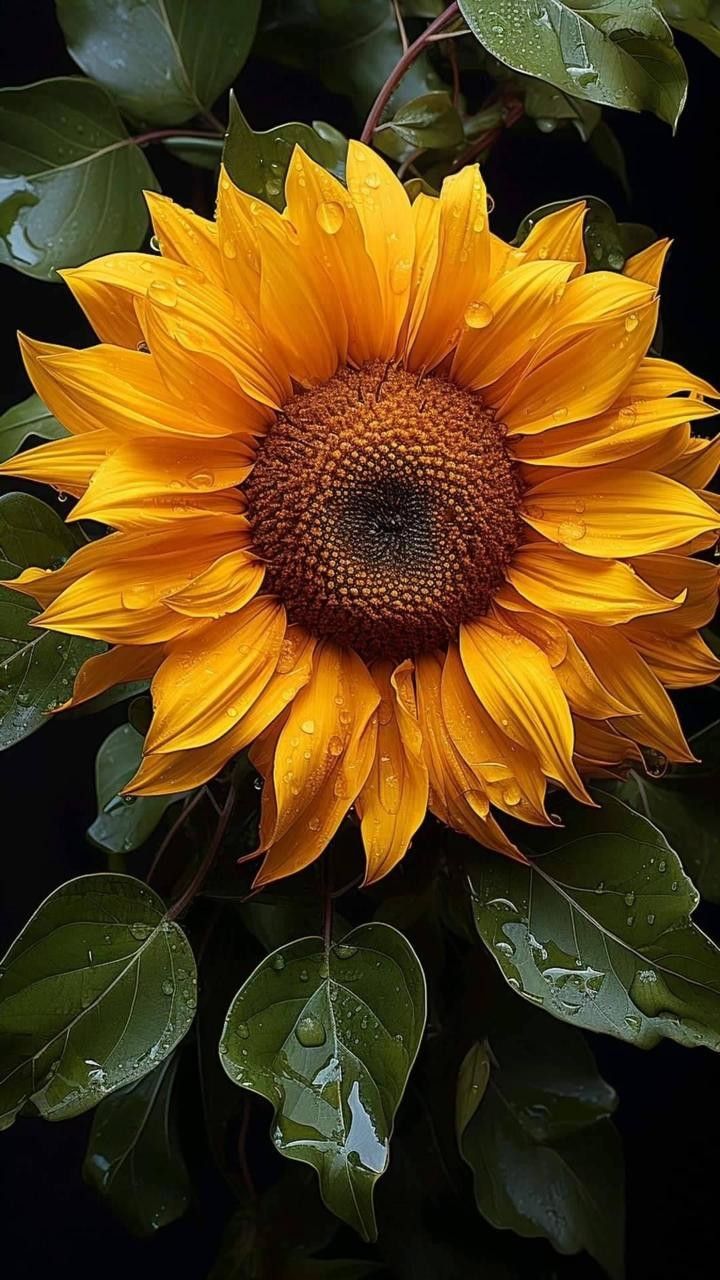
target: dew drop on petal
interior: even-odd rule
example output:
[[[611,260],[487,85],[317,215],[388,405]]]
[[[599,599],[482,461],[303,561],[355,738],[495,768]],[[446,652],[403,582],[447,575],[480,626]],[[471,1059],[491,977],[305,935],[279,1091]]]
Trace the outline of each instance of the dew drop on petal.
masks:
[[[467,327],[473,329],[481,329],[486,327],[493,321],[493,311],[487,303],[479,301],[474,301],[467,306],[464,313],[464,320]]]
[[[331,236],[337,234],[342,227],[345,220],[345,212],[341,204],[333,201],[319,203],[316,209],[316,219],[322,231]]]

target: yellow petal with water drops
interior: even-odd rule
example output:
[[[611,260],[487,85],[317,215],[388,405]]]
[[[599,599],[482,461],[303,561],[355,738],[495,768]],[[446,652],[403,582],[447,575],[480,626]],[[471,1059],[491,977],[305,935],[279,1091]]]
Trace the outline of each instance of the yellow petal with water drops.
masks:
[[[196,625],[171,648],[152,684],[154,716],[146,741],[146,750],[166,752],[206,745],[227,733],[250,708],[267,684],[276,667],[286,629],[285,609],[270,597],[256,597],[238,613]],[[168,610],[177,619],[181,616]]]
[[[651,588],[627,565],[611,559],[588,559],[565,547],[542,542],[519,547],[507,572],[507,579],[526,600],[549,613],[602,625],[616,625],[645,614],[659,614],[675,609],[682,600],[682,593],[668,599]]]
[[[649,398],[670,396],[678,392],[691,393],[713,399],[720,399],[720,393],[712,384],[685,369],[677,363],[656,357],[645,357],[640,363],[627,387],[627,395],[636,398]]]
[[[466,763],[449,734],[442,706],[442,662],[439,654],[428,653],[418,656],[416,663],[416,679],[418,714],[429,778],[429,809],[449,826],[471,837],[484,846],[524,862],[525,858],[507,838],[489,813],[489,800],[487,792],[473,769]]]
[[[175,611],[192,618],[217,618],[229,613],[235,613],[251,600],[261,588],[266,568],[250,554],[248,549],[238,549],[221,557],[177,593],[167,598],[167,604]]]
[[[428,272],[422,288],[416,294],[408,330],[406,360],[410,368],[420,370],[432,368],[455,346],[462,331],[466,312],[478,315],[472,308],[479,308],[481,314],[489,281],[490,249],[486,188],[478,167],[470,166],[444,180],[439,201],[438,249],[432,273]]]
[[[673,613],[664,617],[662,621],[662,632],[687,631],[703,627],[712,621],[718,606],[718,593],[720,582],[720,568],[712,562],[695,559],[675,554],[657,553],[651,555],[634,558],[631,563],[639,575],[653,588],[668,597],[678,597],[685,592],[685,599]]]
[[[551,259],[564,260],[573,264],[575,275],[585,270],[586,260],[583,233],[586,205],[585,201],[579,201],[562,209],[557,210],[539,219],[531,229],[521,247],[528,261]]]
[[[606,468],[566,473],[538,484],[524,495],[523,518],[538,532],[584,556],[608,558],[623,558],[667,550],[700,534],[720,527],[720,516],[691,490],[666,477],[648,472],[622,471]]]
[[[119,443],[118,437],[103,429],[56,441],[52,441],[16,455],[0,465],[0,472],[50,484],[56,488],[74,495],[82,494],[96,471]]]
[[[170,794],[199,786],[213,778],[226,763],[263,733],[282,713],[298,692],[309,680],[315,641],[298,627],[289,627],[286,633],[277,667],[267,684],[250,708],[224,736],[204,746],[174,752],[145,754],[137,773],[122,793],[132,795],[149,795]],[[292,660],[283,661],[285,647],[292,648]]]
[[[650,285],[657,289],[659,285],[666,258],[672,242],[669,238],[663,238],[654,243],[627,259],[623,271],[624,275]]]
[[[287,214],[297,231],[301,249],[314,257],[320,271],[326,273],[325,288],[336,291],[347,321],[349,359],[358,364],[393,354],[393,346],[389,347],[378,319],[383,310],[383,296],[374,263],[366,248],[362,225],[351,195],[336,178],[296,147],[293,153],[286,180]]]
[[[376,320],[380,357],[390,358],[394,353],[408,305],[415,249],[415,222],[407,194],[395,174],[378,154],[361,143],[350,140],[347,162],[347,186],[361,225],[367,252],[373,262],[380,293],[380,310]]]
[[[85,661],[75,679],[72,695],[58,710],[64,710],[81,704],[105,692],[115,685],[144,680],[154,675],[163,658],[164,645],[146,645],[116,646]]]
[[[636,713],[629,717],[619,717],[613,720],[613,727],[620,733],[665,755],[668,759],[678,762],[692,762],[694,758],[685,740],[673,705],[657,677],[632,643],[616,628],[598,628],[572,622],[571,629],[582,651],[605,688],[620,700],[636,708]]]
[[[499,378],[531,349],[553,320],[553,308],[570,274],[572,264],[565,262],[531,262],[503,275],[489,286],[480,308],[466,312],[465,325],[452,364],[451,377],[461,385],[476,389],[487,387]]]
[[[57,272],[70,289],[100,341],[135,350],[144,338],[137,319],[132,297],[125,291],[93,278],[92,274],[84,272],[82,267]]]
[[[441,697],[443,718],[450,738],[471,771],[480,782],[491,804],[513,816],[530,823],[545,824],[549,821],[545,809],[546,780],[535,756],[506,735],[477,699],[465,671],[457,645],[451,644],[448,648],[441,679]]]
[[[720,465],[720,434],[711,440],[692,439],[685,455],[677,459],[666,468],[666,473],[672,478],[693,489],[705,489],[713,479]]]
[[[586,762],[603,763],[609,766],[618,766],[635,763],[643,764],[642,752],[634,741],[616,731],[612,725],[606,725],[577,716],[574,719],[576,748],[576,757]]]
[[[603,413],[579,423],[556,427],[549,433],[521,438],[513,442],[513,456],[526,463],[545,467],[585,467],[620,461],[662,444],[675,428],[690,421],[712,416],[718,412],[716,408],[696,398],[676,397],[637,401],[629,400],[626,390],[620,403]],[[673,434],[672,440],[680,438]]]
[[[496,407],[510,434],[535,434],[560,425],[571,418],[577,422],[603,412],[621,395],[651,341],[657,324],[658,305],[655,301],[634,312],[597,323],[522,377],[504,401]]]
[[[175,203],[169,197],[147,190],[145,195],[159,248],[164,257],[200,270],[215,285],[223,287],[225,283],[220,256],[217,228],[215,223]]]
[[[655,628],[646,620],[639,620],[623,628],[623,633],[634,645],[664,685],[672,689],[681,689],[714,682],[720,677],[720,661],[697,632],[693,631],[682,634],[667,635]]]
[[[576,798],[587,802],[588,797],[572,762],[573,742],[572,720],[566,699],[546,655],[524,636],[489,617],[478,621],[462,624],[460,631],[460,651],[464,668],[478,699],[509,736],[536,755],[545,774],[565,787]]]
[[[38,342],[19,333],[18,340],[21,354],[26,371],[34,389],[47,407],[69,432],[76,434],[98,430],[103,424],[92,410],[76,405],[74,394],[61,383],[52,372],[47,363],[50,357],[77,353],[73,349],[60,345]]]
[[[221,166],[217,197],[216,223],[222,273],[228,290],[234,298],[242,299],[244,306],[257,321],[260,316],[261,251],[258,240],[258,229],[261,224],[282,225],[282,217],[277,211],[239,189],[231,180],[225,167]]]
[[[356,807],[359,816],[367,866],[365,883],[371,883],[385,876],[404,856],[412,838],[426,816],[428,796],[428,774],[422,753],[422,736],[417,719],[412,662],[406,661],[394,670],[390,660],[373,663],[370,670],[380,695],[377,717],[378,725],[375,755],[369,774],[357,798]]]
[[[322,853],[364,785],[374,759],[377,736],[376,711],[380,696],[366,666],[354,652],[325,641],[316,646],[311,681],[300,691],[291,706],[275,747],[272,784],[277,815],[271,830],[265,824],[259,851],[267,853],[254,884],[258,886],[308,865]]]

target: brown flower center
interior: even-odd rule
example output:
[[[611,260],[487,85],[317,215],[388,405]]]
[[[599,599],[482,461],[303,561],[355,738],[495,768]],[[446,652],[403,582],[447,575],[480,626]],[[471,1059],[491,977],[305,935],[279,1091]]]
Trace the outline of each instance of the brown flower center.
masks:
[[[323,385],[298,394],[288,402],[259,447],[256,465],[245,485],[256,553],[267,565],[265,587],[283,600],[290,621],[356,650],[367,660],[385,656],[394,660],[442,646],[456,637],[461,622],[484,615],[520,540],[520,480],[505,443],[505,429],[475,395],[433,375],[420,379],[404,370],[375,361],[357,370],[344,367]]]

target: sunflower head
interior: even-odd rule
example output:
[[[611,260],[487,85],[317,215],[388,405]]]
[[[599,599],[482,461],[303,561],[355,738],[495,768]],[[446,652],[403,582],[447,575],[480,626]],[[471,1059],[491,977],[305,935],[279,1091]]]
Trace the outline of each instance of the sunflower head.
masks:
[[[258,883],[298,870],[321,853],[353,805],[360,820],[369,880],[385,874],[402,858],[428,809],[450,826],[509,856],[523,858],[497,822],[497,812],[547,824],[547,786],[560,785],[585,802],[587,777],[618,774],[650,752],[678,762],[692,759],[666,690],[714,680],[719,666],[699,634],[717,604],[717,569],[695,555],[715,543],[718,500],[705,491],[720,459],[719,443],[693,435],[689,424],[712,413],[713,388],[672,362],[647,356],[657,320],[657,290],[666,241],[630,259],[622,273],[585,271],[582,203],[543,218],[518,249],[490,233],[484,184],[475,165],[445,180],[440,196],[409,199],[393,172],[367,147],[350,144],[346,187],[296,149],[289,169],[282,215],[240,192],[223,172],[214,222],[149,195],[161,256],[119,253],[64,274],[101,343],[81,352],[23,340],[33,385],[71,435],[14,458],[3,470],[53,484],[79,498],[68,519],[93,517],[114,529],[55,571],[28,570],[11,584],[42,602],[41,626],[107,641],[110,648],[80,669],[71,702],[78,703],[117,682],[152,676],[154,715],[131,794],[169,793],[200,785],[247,745],[264,780]]]

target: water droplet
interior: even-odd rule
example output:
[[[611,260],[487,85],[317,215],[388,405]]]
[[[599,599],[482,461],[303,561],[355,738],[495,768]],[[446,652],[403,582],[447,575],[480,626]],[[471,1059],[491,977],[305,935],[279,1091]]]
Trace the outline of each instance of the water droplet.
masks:
[[[272,957],[271,966],[275,971],[280,972],[285,969],[285,958],[279,953]]]
[[[481,329],[487,327],[492,321],[494,317],[494,313],[487,303],[480,301],[474,301],[467,306],[464,313],[464,320],[467,327],[473,329]]]
[[[392,292],[399,295],[405,292],[409,286],[412,269],[412,261],[405,259],[400,259],[394,263],[390,269],[389,282]]]
[[[162,982],[162,992],[167,996],[171,996],[174,992],[174,984],[169,979]]]
[[[380,177],[374,173],[369,173],[365,179],[366,186],[372,190],[377,190],[380,186]]]
[[[343,743],[341,738],[337,735],[332,735],[328,742],[328,751],[330,755],[336,757],[341,755],[343,750]]]
[[[558,536],[561,542],[566,543],[570,543],[579,541],[587,534],[587,526],[584,521],[572,520],[563,520],[558,527]]]
[[[357,953],[357,947],[347,944],[337,944],[334,949],[336,955],[339,959],[343,960],[351,958]]]
[[[312,817],[308,822],[308,827],[310,831],[316,832],[320,830],[321,826],[321,821],[319,817]]]
[[[639,319],[636,313],[632,312],[625,317],[624,326],[627,332],[629,333],[635,330],[639,323]]]
[[[495,944],[495,948],[502,956],[511,957],[515,954],[515,949],[511,943],[501,941],[496,943]]]
[[[295,1034],[298,1041],[303,1047],[312,1048],[322,1046],[326,1040],[326,1032],[321,1020],[311,1015],[306,1015],[299,1019],[295,1029]]]
[[[312,735],[315,730],[315,721],[312,719],[307,719],[301,723],[301,728],[304,733],[308,735]]]
[[[248,1039],[250,1034],[248,1025],[244,1022],[240,1022],[237,1026],[237,1035],[242,1039]]]
[[[634,892],[630,891],[624,895],[624,901],[627,906],[630,907],[634,906],[636,896]]]
[[[332,236],[338,233],[342,227],[345,220],[345,212],[342,206],[336,202],[323,202],[316,207],[316,219],[321,229],[328,235]]]
[[[153,931],[152,926],[139,922],[135,922],[129,926],[129,930],[132,936],[136,939],[142,941],[147,939]]]
[[[200,489],[210,489],[215,482],[215,478],[214,473],[208,470],[200,470],[191,474],[188,478],[188,482],[193,488]]]

